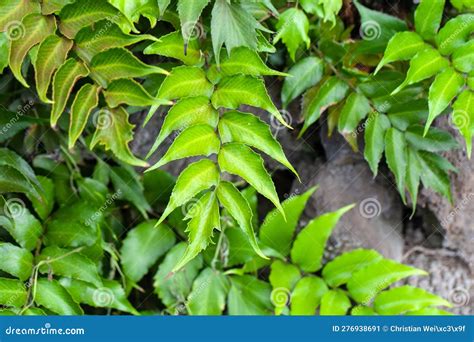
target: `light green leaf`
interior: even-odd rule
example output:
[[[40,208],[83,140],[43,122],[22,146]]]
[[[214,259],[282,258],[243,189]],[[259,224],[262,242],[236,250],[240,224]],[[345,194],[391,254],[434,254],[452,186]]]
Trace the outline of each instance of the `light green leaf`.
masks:
[[[0,304],[7,307],[21,307],[25,305],[28,297],[26,288],[22,281],[14,279],[0,278]]]
[[[9,54],[9,62],[10,68],[13,74],[24,87],[29,87],[21,72],[22,63],[30,49],[42,41],[56,30],[56,25],[54,17],[47,17],[39,14],[33,13],[22,18],[20,26],[16,29],[21,30],[19,39],[10,39]]]
[[[220,53],[221,49],[225,44],[228,54],[236,47],[245,46],[255,51],[257,47],[257,35],[256,30],[261,25],[250,13],[246,11],[240,2],[230,2],[226,0],[216,0],[213,7],[211,15],[211,28],[213,49],[217,64],[220,65]]]
[[[180,32],[176,31],[160,37],[158,41],[145,48],[144,55],[155,54],[178,59],[187,65],[197,65],[202,64],[203,60],[201,52],[199,48],[198,41],[193,39],[188,42],[185,54],[184,47],[184,41]]]
[[[184,98],[180,100],[171,108],[166,116],[158,136],[154,144],[147,157],[148,158],[153,154],[165,139],[174,131],[179,130],[183,130],[191,126],[201,124],[206,124],[214,128],[217,126],[219,120],[219,116],[216,110],[212,107],[208,98],[203,96],[194,97]]]
[[[317,84],[322,78],[324,69],[324,65],[321,59],[311,56],[302,59],[290,68],[288,72],[291,76],[284,79],[281,96],[282,100],[282,104],[284,108],[307,89]]]
[[[296,171],[287,159],[280,144],[278,142],[273,136],[269,126],[257,117],[251,114],[234,111],[231,111],[224,114],[219,121],[219,132],[222,143],[237,142],[245,144],[260,150],[290,169],[299,179],[299,177]]]
[[[340,114],[338,124],[338,129],[341,134],[348,134],[354,131],[357,127],[360,121],[364,119],[370,111],[371,107],[369,102],[367,98],[363,95],[359,93],[353,92],[347,98]]]
[[[405,137],[403,133],[398,130],[394,128],[389,128],[386,133],[385,138],[385,151],[386,159],[388,166],[393,173],[396,179],[397,187],[400,194],[404,203],[405,203],[405,182],[406,178],[407,156],[407,150]]]
[[[100,52],[112,48],[123,47],[147,40],[157,41],[157,38],[148,34],[136,35],[126,34],[114,23],[108,20],[102,20],[92,25],[84,28],[79,31],[74,39],[75,44],[77,45],[76,50],[80,56],[89,61],[94,56]]]
[[[185,252],[181,259],[173,268],[172,272],[175,272],[179,270],[198,255],[201,251],[205,249],[211,241],[214,228],[220,230],[220,220],[219,207],[215,192],[208,192],[203,195],[190,211],[188,211],[187,216],[192,216],[188,224],[186,231],[189,235],[188,237],[189,243]]]
[[[345,292],[339,289],[334,290],[330,290],[324,293],[321,299],[320,314],[321,316],[328,315],[346,315],[347,311],[351,307],[351,303],[349,297],[345,293]]]
[[[421,0],[414,14],[415,24],[416,31],[426,40],[433,40],[435,37],[439,28],[441,21],[445,4],[445,0]]]
[[[261,108],[269,112],[286,127],[291,128],[285,121],[280,113],[271,100],[266,90],[263,80],[251,76],[241,75],[227,77],[220,81],[215,91],[212,95],[211,102],[216,109],[223,107],[225,108],[236,109],[243,104],[256,107]]]
[[[274,289],[283,288],[291,292],[291,291],[302,276],[300,270],[294,265],[286,263],[280,260],[275,260],[271,265],[271,269],[270,273],[269,278],[270,283]]]
[[[0,32],[0,74],[2,74],[4,70],[8,65],[9,51],[9,40],[6,33],[4,33]],[[5,133],[2,135],[5,136]]]
[[[218,153],[220,148],[220,141],[215,132],[213,127],[205,124],[199,124],[187,128],[181,133],[178,136],[165,154],[157,163],[146,171],[150,171],[158,168],[172,161],[194,156],[207,156]]]
[[[304,125],[298,136],[301,137],[310,126],[317,121],[323,112],[329,107],[343,100],[345,97],[349,87],[346,83],[335,76],[333,76],[320,82],[320,84],[310,89],[304,94],[302,102],[302,112],[304,119]]]
[[[446,151],[457,148],[459,146],[455,138],[451,134],[446,131],[436,128],[430,128],[423,137],[423,127],[419,125],[414,125],[409,127],[405,133],[406,140],[410,145],[416,149],[424,150],[432,152],[437,152]]]
[[[468,157],[471,158],[472,144],[472,139],[474,132],[474,91],[466,89],[460,94],[455,102],[454,101],[453,108],[454,110],[451,115],[452,121],[457,128],[463,136],[465,140],[467,152]]]
[[[228,315],[269,315],[272,309],[272,305],[270,300],[271,296],[271,286],[266,282],[262,281],[255,277],[248,275],[241,276],[229,276],[231,285],[228,295]]]
[[[341,254],[325,265],[322,272],[322,276],[327,284],[332,287],[338,287],[348,282],[354,273],[362,269],[367,266],[382,260],[382,256],[374,250],[361,249],[357,249],[352,251]]]
[[[41,9],[40,4],[34,1],[28,0],[4,0],[0,5],[0,32],[7,32],[8,34],[9,29],[14,29],[9,24],[16,21],[21,21],[24,16],[31,13],[39,13]]]
[[[215,75],[217,79],[221,76],[230,76],[240,74],[255,76],[286,76],[289,75],[269,68],[260,57],[257,52],[246,47],[236,47],[230,52],[230,56],[224,57],[219,67],[213,65],[209,73],[219,75]]]
[[[171,1],[172,0],[157,0],[158,2],[159,10],[161,18],[164,14]]]
[[[465,73],[471,73],[474,69],[474,39],[465,44],[455,50],[452,56],[452,62],[454,67],[458,70]]]
[[[43,278],[37,280],[34,292],[34,297],[36,304],[40,305],[60,315],[82,315],[84,310],[75,302],[65,288],[56,280],[50,280]]]
[[[419,309],[421,310],[411,311],[404,314],[407,315],[414,316],[412,315],[421,316],[438,316],[453,315],[452,313],[447,311],[435,308],[433,308],[427,307],[429,308]]]
[[[194,38],[194,30],[198,20],[203,10],[208,4],[211,0],[179,0],[177,5],[177,9],[180,20],[182,36],[185,43],[184,47],[184,51],[186,51],[189,41]]]
[[[98,104],[100,87],[94,84],[85,83],[77,93],[74,99],[71,109],[71,113],[69,131],[68,148],[72,149],[84,130],[91,112]]]
[[[261,258],[268,259],[261,250],[255,236],[255,234],[252,223],[252,218],[253,214],[249,204],[245,198],[231,182],[219,182],[216,192],[220,203],[238,223],[239,227],[245,235],[253,249]]]
[[[39,46],[37,57],[34,64],[35,72],[35,76],[37,87],[37,92],[40,100],[47,103],[53,102],[47,98],[47,93],[53,73],[64,63],[68,53],[72,46],[73,42],[64,38],[62,38],[53,34],[47,37]]]
[[[369,118],[366,120],[364,136],[365,141],[364,156],[368,163],[375,177],[378,172],[378,166],[383,154],[385,146],[385,134],[387,129],[390,128],[390,123],[386,115],[381,114],[376,112],[369,113]]]
[[[316,310],[319,305],[324,294],[328,291],[328,287],[322,279],[318,277],[312,275],[301,278],[297,283],[291,295],[291,315],[315,315]]]
[[[132,22],[138,23],[141,16],[146,17],[149,21],[152,28],[156,25],[158,14],[159,9],[158,4],[156,0],[137,0],[133,1],[121,0],[107,0],[114,6]]]
[[[413,58],[417,53],[429,47],[418,34],[414,32],[407,31],[405,32],[398,32],[392,37],[388,43],[382,59],[379,63],[375,71],[375,75],[385,65],[396,61],[409,60]]]
[[[228,279],[220,272],[212,270],[211,268],[205,268],[194,281],[192,290],[188,298],[187,307],[190,315],[221,315],[225,306],[227,293],[229,289]]]
[[[73,58],[69,58],[58,69],[53,78],[53,90],[52,94],[53,102],[50,119],[52,128],[56,126],[58,120],[65,110],[66,104],[73,87],[79,78],[85,77],[89,74],[89,70],[83,63],[78,61]]]
[[[185,97],[204,96],[209,98],[213,91],[213,86],[206,78],[204,71],[200,67],[184,66],[173,68],[173,69],[169,75],[165,79],[161,85],[158,92],[157,97],[163,99],[170,100]]]
[[[125,32],[129,32],[133,28],[133,24],[119,11],[112,5],[105,1],[77,0],[63,7],[59,13],[60,23],[59,28],[62,34],[72,40],[82,28],[104,19],[109,20],[119,25]]]
[[[391,260],[384,259],[367,266],[354,273],[348,282],[347,287],[352,298],[359,303],[364,303],[366,304],[381,291],[393,283],[405,278],[415,275],[427,275],[425,271],[401,264]]]
[[[146,221],[129,231],[126,237],[123,241],[122,247],[120,251],[124,274],[134,282],[140,281],[143,277],[156,262],[158,258],[165,254],[175,243],[175,237],[172,231],[167,225],[161,224],[156,226],[157,221]]]
[[[411,59],[409,68],[406,79],[390,94],[394,95],[407,86],[421,81],[428,78],[434,76],[444,69],[449,66],[449,61],[440,55],[438,51],[432,48],[424,50],[420,52]]]
[[[425,126],[424,135],[427,135],[428,130],[435,118],[441,114],[449,105],[449,104],[460,91],[464,85],[464,79],[462,75],[458,73],[452,68],[448,66],[444,71],[437,75],[429,90],[429,116]]]
[[[81,254],[76,250],[63,249],[56,246],[51,246],[43,249],[38,257],[39,264],[41,265],[39,268],[40,273],[45,274],[51,273],[56,275],[73,278],[91,283],[98,287],[102,286],[102,282],[99,275],[97,265],[85,256]]]
[[[361,305],[359,305],[352,308],[351,313],[352,316],[371,316],[376,315],[375,311],[370,307]]]
[[[455,51],[458,48],[465,44],[470,38],[471,33],[474,31],[474,14],[470,13],[461,14],[451,19],[443,26],[438,33],[436,38],[436,42],[440,52],[444,55],[449,55]]]
[[[444,299],[419,288],[414,287],[407,285],[394,288],[382,292],[374,299],[374,308],[377,313],[383,315],[398,315],[410,311],[415,311],[423,309],[430,306],[444,306],[451,307],[450,303]]]
[[[27,280],[31,275],[32,270],[33,266],[33,257],[32,253],[25,249],[16,246],[9,243],[0,242],[0,270],[10,274],[18,278],[23,281]]]
[[[105,82],[109,83],[113,80],[123,78],[133,78],[146,76],[152,74],[169,74],[166,70],[155,66],[146,64],[142,62],[131,53],[131,52],[124,48],[112,48],[99,53],[93,57],[90,63],[90,67],[92,72],[105,80]],[[105,88],[107,84],[100,84]]]
[[[104,92],[105,99],[109,107],[113,108],[122,104],[126,104],[132,106],[141,106],[139,107],[157,105],[167,105],[172,104],[171,102],[154,98],[137,82],[131,79],[119,79],[111,82]]]
[[[175,273],[171,273],[173,268],[184,255],[186,248],[186,243],[182,242],[173,247],[166,255],[164,259],[160,264],[157,272],[154,278],[154,288],[159,297],[168,308],[175,307],[179,310],[178,304],[185,298],[187,298],[191,290],[194,278],[196,277],[203,264],[202,257],[199,255],[188,263],[179,271]]]
[[[125,292],[120,283],[116,281],[103,279],[103,286],[99,287],[96,287],[89,283],[74,279],[68,278],[61,278],[60,283],[67,291],[71,296],[75,302],[85,304],[93,307],[104,308],[112,308],[123,312],[130,313],[134,315],[138,315],[137,311],[128,300]]]
[[[283,202],[282,206],[285,213],[285,217],[277,209],[273,209],[265,218],[263,223],[260,228],[259,236],[261,241],[264,245],[268,246],[281,253],[282,255],[287,256],[290,252],[293,236],[298,224],[298,222],[308,200],[317,188],[314,187],[302,194],[292,196]],[[284,219],[286,216],[286,222]]]
[[[34,215],[32,215],[26,207],[19,202],[13,201],[2,203],[2,208],[10,213],[5,216],[0,216],[0,226],[4,227],[20,246],[30,251],[36,248],[38,240],[39,240],[43,232],[43,228],[41,224]],[[4,169],[0,168],[0,175],[5,176],[7,177],[7,181],[11,183],[14,181]],[[1,188],[1,176],[0,177],[0,190]]]
[[[245,145],[238,143],[227,143],[222,146],[218,156],[218,163],[221,170],[241,177],[252,186],[261,194],[270,200],[275,205],[285,218],[285,214],[281,205],[272,180],[265,168],[262,158],[248,147]]]
[[[104,145],[105,150],[111,150],[118,159],[131,165],[145,167],[149,166],[147,163],[135,157],[130,150],[128,143],[133,140],[133,130],[134,126],[128,122],[128,114],[126,110],[121,107],[113,109],[103,109],[97,113],[97,128],[90,144],[90,149],[92,149],[98,144]]]
[[[219,172],[215,163],[208,159],[202,159],[202,160],[192,163],[183,171],[181,173],[176,182],[166,208],[159,220],[159,224],[175,209],[185,204],[198,194],[203,191],[217,185],[220,179]]]
[[[298,265],[304,272],[314,272],[318,270],[322,267],[322,259],[328,238],[342,216],[348,211],[354,207],[354,205],[349,205],[331,213],[324,214],[312,220],[308,224],[297,236],[293,244],[291,251],[291,256],[292,262]]]
[[[300,45],[304,44],[307,50],[309,47],[311,42],[308,35],[309,27],[309,23],[308,19],[303,11],[297,8],[288,8],[280,16],[276,25],[277,33],[272,43],[275,44],[281,39],[284,44],[286,45],[291,58],[294,62],[297,49]]]

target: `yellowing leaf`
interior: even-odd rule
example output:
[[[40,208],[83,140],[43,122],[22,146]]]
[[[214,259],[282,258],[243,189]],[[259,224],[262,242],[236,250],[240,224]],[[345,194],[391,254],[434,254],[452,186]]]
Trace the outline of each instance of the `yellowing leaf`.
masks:
[[[267,198],[277,207],[285,218],[285,214],[281,205],[272,180],[264,166],[262,158],[248,147],[239,143],[229,143],[223,145],[218,155],[218,162],[221,170],[241,177],[256,189],[260,193]]]
[[[111,150],[117,158],[129,164],[136,166],[147,167],[147,163],[135,157],[130,150],[128,144],[133,138],[133,130],[134,126],[128,122],[128,113],[121,107],[114,109],[104,109],[97,113],[95,119],[97,127],[89,147],[92,149],[98,144],[104,145],[106,150]]]
[[[81,89],[77,93],[71,108],[71,113],[69,131],[69,136],[68,145],[71,150],[74,147],[75,143],[82,133],[86,125],[91,112],[98,104],[98,94],[100,90],[99,86],[88,83],[81,87]]]
[[[58,120],[63,113],[69,96],[74,85],[79,78],[86,77],[89,73],[88,68],[82,63],[72,58],[70,58],[60,66],[53,78],[53,90],[52,95],[53,99],[53,103],[50,120],[51,122],[51,126],[55,127]]]
[[[175,140],[163,157],[147,171],[150,171],[156,169],[172,161],[193,156],[208,156],[219,152],[220,142],[214,130],[211,126],[204,124],[192,126],[184,130]]]
[[[68,53],[72,46],[73,42],[69,40],[60,37],[53,34],[47,37],[39,46],[37,57],[34,65],[38,96],[44,102],[51,103],[52,101],[47,98],[47,93],[53,73],[64,63]]]
[[[46,17],[39,14],[32,13],[24,17],[19,28],[23,32],[19,33],[23,36],[18,39],[10,40],[9,63],[11,70],[14,75],[25,87],[29,87],[21,72],[21,66],[29,50],[34,46],[44,40],[44,39],[55,31],[56,27],[55,19],[52,17]]]
[[[21,29],[21,27],[13,27],[17,25],[13,23],[21,21],[24,16],[31,13],[40,13],[40,5],[38,2],[31,0],[3,0],[0,6],[0,32],[7,32],[12,29]]]

